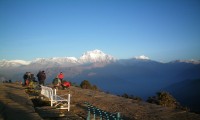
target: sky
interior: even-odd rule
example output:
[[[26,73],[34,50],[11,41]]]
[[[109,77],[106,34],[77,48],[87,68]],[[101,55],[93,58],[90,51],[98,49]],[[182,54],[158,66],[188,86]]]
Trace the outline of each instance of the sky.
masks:
[[[0,60],[33,60],[37,58],[66,57],[75,57],[79,58],[84,52],[98,49],[119,59],[127,59],[137,56],[144,55],[153,60],[161,61],[182,60],[200,60],[200,0],[0,0]]]

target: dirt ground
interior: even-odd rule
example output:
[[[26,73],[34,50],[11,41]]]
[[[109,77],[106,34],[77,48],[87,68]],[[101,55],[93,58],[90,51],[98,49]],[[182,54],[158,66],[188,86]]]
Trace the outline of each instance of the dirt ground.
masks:
[[[87,117],[87,112],[88,114],[87,105],[84,103],[86,102],[98,108],[107,112],[114,113],[115,113],[119,112],[122,119],[127,120],[181,120],[200,120],[200,115],[198,114],[192,113],[185,111],[164,107],[157,105],[148,103],[143,101],[139,101],[125,98],[109,94],[103,92],[90,90],[86,89],[82,89],[77,87],[72,86],[66,90],[58,90],[58,94],[62,95],[65,94],[71,94],[71,109],[70,111],[81,117],[84,119],[88,118]]]
[[[14,116],[16,118],[17,116],[26,117],[30,119],[41,119],[40,116],[46,120],[83,120],[87,118],[88,114],[88,108],[87,103],[105,112],[114,114],[115,113],[120,113],[121,118],[124,120],[200,120],[200,115],[193,113],[185,111],[164,107],[157,105],[148,103],[143,101],[139,101],[125,98],[109,94],[103,92],[84,89],[72,86],[65,90],[58,90],[58,95],[71,94],[71,108],[69,112],[60,110],[53,108],[48,105],[40,107],[32,106],[30,98],[35,96],[29,96],[25,92],[26,88],[19,85],[11,84],[2,84],[0,88],[1,95],[0,96],[0,100],[2,104],[0,106],[0,119],[6,118],[11,120]],[[90,119],[93,120],[92,108],[91,113]],[[20,116],[25,113],[26,116]],[[39,117],[37,113],[41,114]],[[94,116],[97,118],[99,116]],[[58,116],[57,118],[54,116]]]

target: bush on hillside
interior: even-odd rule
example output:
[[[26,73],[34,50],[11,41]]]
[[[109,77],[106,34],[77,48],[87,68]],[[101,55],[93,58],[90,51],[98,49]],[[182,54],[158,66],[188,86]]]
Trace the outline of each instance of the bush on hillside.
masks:
[[[174,108],[180,108],[180,104],[178,103],[174,97],[167,92],[163,91],[164,92],[159,92],[158,91],[157,96],[149,97],[147,101],[147,102],[152,103],[163,106]]]
[[[143,100],[139,97],[131,95],[129,95],[125,93],[122,95],[120,96],[126,98],[127,98],[139,101],[141,101]]]
[[[91,85],[89,81],[87,80],[85,80],[81,82],[80,87],[84,89],[98,90],[97,86],[95,85]]]
[[[87,80],[85,80],[81,82],[80,87],[84,89],[91,89],[92,87],[89,81]]]
[[[98,90],[97,86],[95,85],[93,85],[92,88],[92,90]]]

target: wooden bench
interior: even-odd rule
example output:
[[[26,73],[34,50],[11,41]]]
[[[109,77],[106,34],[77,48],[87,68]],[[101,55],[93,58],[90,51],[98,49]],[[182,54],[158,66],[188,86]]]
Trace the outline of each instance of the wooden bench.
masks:
[[[51,88],[46,86],[42,86],[41,84],[41,94],[48,98],[50,100],[51,104],[51,106],[53,106],[58,107],[56,106],[60,105],[60,108],[57,109],[67,109],[69,112],[70,108],[70,94],[66,95],[57,95],[56,90],[55,88],[54,90]],[[64,97],[65,96],[67,97]]]

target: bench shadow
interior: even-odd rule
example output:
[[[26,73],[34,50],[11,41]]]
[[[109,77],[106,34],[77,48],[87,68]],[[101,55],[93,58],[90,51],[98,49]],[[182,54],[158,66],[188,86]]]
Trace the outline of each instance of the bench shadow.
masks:
[[[25,107],[22,107],[21,105],[14,102],[10,102],[8,103],[0,101],[0,114],[3,118],[5,120],[13,120],[17,119],[22,120],[29,120],[42,119],[38,116],[40,115],[36,115],[34,109],[30,109]]]

